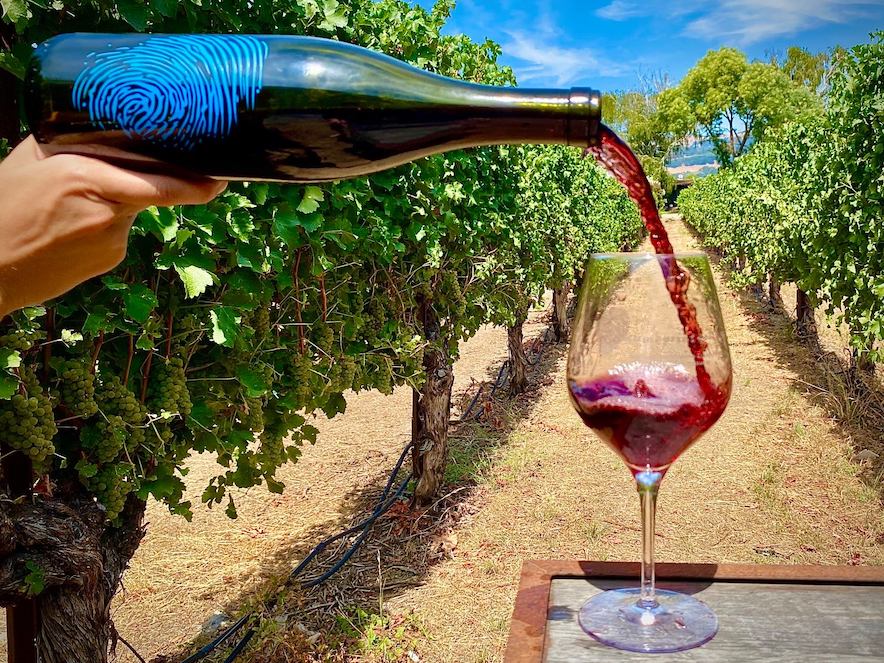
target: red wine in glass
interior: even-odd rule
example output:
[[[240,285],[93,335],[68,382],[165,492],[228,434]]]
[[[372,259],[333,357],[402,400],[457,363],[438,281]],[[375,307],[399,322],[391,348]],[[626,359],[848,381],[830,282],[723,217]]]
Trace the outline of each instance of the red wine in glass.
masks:
[[[615,368],[607,375],[581,382],[569,382],[569,390],[574,404],[585,424],[592,429],[620,455],[634,474],[648,470],[664,473],[683,451],[715,423],[724,411],[729,395],[729,384],[718,390],[712,398],[707,398],[694,375],[681,368],[669,365],[638,365]]]

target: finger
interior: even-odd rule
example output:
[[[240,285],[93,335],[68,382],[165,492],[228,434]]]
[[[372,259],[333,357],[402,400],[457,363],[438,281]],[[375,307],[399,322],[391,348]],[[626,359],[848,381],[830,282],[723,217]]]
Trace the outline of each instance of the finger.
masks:
[[[142,208],[153,205],[164,206],[183,204],[205,204],[224,190],[227,182],[200,177],[175,177],[158,173],[140,172],[122,168],[94,158],[68,154],[57,154],[48,158],[54,166],[61,169],[91,196],[128,207]]]
[[[142,208],[153,205],[161,206],[205,204],[221,193],[227,186],[227,182],[205,178],[194,178],[174,177],[161,174],[133,171],[102,163],[102,168],[97,169],[95,185],[96,191],[101,197],[124,205]]]
[[[44,158],[41,152],[40,147],[35,138],[30,134],[9,153],[2,163],[8,166],[19,168]]]

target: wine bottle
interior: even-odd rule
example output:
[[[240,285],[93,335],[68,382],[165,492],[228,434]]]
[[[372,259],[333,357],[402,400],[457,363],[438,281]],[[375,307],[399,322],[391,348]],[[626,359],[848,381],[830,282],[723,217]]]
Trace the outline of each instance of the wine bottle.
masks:
[[[85,153],[143,168],[169,169],[177,166],[200,174],[227,179],[317,182],[360,176],[385,169],[434,153],[473,146],[510,143],[563,143],[585,147],[597,141],[600,117],[599,93],[591,89],[543,90],[480,85],[443,77],[360,47],[332,40],[294,36],[230,35],[93,34],[79,33],[56,36],[36,47],[23,88],[26,121],[37,139],[56,151]]]

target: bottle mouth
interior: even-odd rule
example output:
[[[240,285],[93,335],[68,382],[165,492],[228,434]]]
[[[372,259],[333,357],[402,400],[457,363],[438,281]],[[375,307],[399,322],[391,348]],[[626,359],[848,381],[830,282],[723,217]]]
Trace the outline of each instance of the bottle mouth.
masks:
[[[569,145],[584,147],[595,146],[599,144],[599,128],[601,124],[601,93],[591,88],[571,88],[569,95],[569,106],[567,140]]]

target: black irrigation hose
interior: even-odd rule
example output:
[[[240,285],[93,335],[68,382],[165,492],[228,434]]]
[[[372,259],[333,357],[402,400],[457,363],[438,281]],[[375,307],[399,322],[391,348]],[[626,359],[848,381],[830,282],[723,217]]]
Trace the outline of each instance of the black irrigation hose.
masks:
[[[547,327],[544,333],[533,361],[529,359],[527,363],[531,366],[536,366],[539,362],[551,339],[550,338],[554,333],[551,327]]]
[[[185,659],[180,663],[195,663],[203,659],[237,632],[241,629],[244,624],[248,621],[251,615],[246,614],[230,627],[198,651]]]
[[[351,558],[366,539],[373,524],[382,516],[389,511],[402,495],[413,477],[409,474],[392,496],[388,497],[391,489],[412,446],[411,440],[403,450],[389,477],[384,489],[374,510],[365,520],[321,542],[294,568],[286,582],[290,582],[303,572],[310,563],[331,544],[362,529],[360,534],[343,555],[331,568],[319,576],[301,584],[302,589],[308,589],[323,583],[338,572]],[[180,663],[196,663],[202,660],[234,635],[252,618],[254,614],[247,614],[198,651],[185,659]],[[233,648],[223,663],[232,663],[239,656],[255,634],[254,628],[249,628],[241,639]],[[490,397],[494,396],[499,388],[505,383],[511,362],[508,358],[501,366],[490,392]],[[529,366],[536,366],[549,342],[551,330],[548,326],[541,339],[533,361],[528,360]],[[484,383],[474,396],[467,409],[457,423],[468,421],[485,388]],[[472,419],[479,421],[485,412],[481,409]]]
[[[317,555],[324,551],[330,544],[360,530],[365,530],[387,511],[401,494],[408,482],[412,478],[411,474],[392,498],[387,500],[389,490],[396,478],[407,454],[411,449],[412,445],[410,441],[402,453],[375,508],[371,515],[361,522],[324,540],[314,547],[308,555],[292,571],[287,581],[290,582],[303,572],[303,571]]]
[[[370,517],[358,525],[327,539],[314,548],[312,552],[291,574],[289,580],[297,576],[307,563],[332,542],[356,531],[361,528],[362,532],[333,567],[318,577],[302,583],[301,588],[306,589],[314,587],[326,581],[343,567],[355,553],[367,537],[374,522],[388,511],[399,499],[412,478],[410,473],[390,498],[378,505]],[[254,635],[254,629],[249,629],[241,640],[232,651],[224,663],[232,663]],[[398,472],[405,455],[404,452],[391,477],[395,477]],[[410,448],[410,444],[406,449]]]
[[[483,383],[477,391],[466,410],[454,423],[463,423],[469,421],[480,421],[485,412],[481,410],[473,416],[471,416],[475,407],[484,391],[486,384]],[[537,339],[539,347],[537,350],[533,360],[527,359],[528,366],[536,366],[539,362],[543,354],[549,343],[553,330],[548,326],[542,336]],[[493,397],[501,386],[505,383],[508,376],[508,370],[510,366],[510,361],[508,358],[502,365],[490,392],[489,397]],[[507,375],[503,374],[507,371]]]
[[[255,634],[254,629],[249,629],[239,643],[234,647],[229,656],[225,659],[224,663],[232,663],[240,654]]]
[[[297,577],[312,560],[332,543],[358,531],[363,531],[333,567],[318,577],[303,583],[301,587],[307,589],[323,583],[342,568],[366,539],[372,525],[394,505],[402,495],[412,478],[410,473],[393,494],[388,497],[390,491],[412,446],[411,440],[400,455],[375,508],[370,516],[358,524],[323,541],[311,550],[308,556],[300,562],[290,575],[287,583]],[[198,651],[182,661],[181,663],[197,663],[205,658],[238,632],[254,615],[250,613],[242,617],[230,627]],[[232,663],[239,655],[255,634],[254,628],[250,628],[232,650],[225,663]]]
[[[465,412],[461,416],[456,422],[459,423],[467,420],[469,417],[479,398],[484,391],[485,387],[485,383],[483,383],[477,391]]]
[[[378,507],[375,512],[365,523],[362,532],[342,557],[337,561],[333,567],[318,577],[302,583],[301,587],[305,589],[311,588],[324,582],[341,569],[357,550],[367,537],[370,531],[371,527],[377,519],[388,511],[398,500],[404,492],[408,484],[413,477],[409,474],[394,494],[382,508]]]
[[[400,469],[413,445],[412,441],[410,440],[405,446],[400,456],[389,477],[386,485],[378,501],[380,502],[385,500],[398,474]]]

